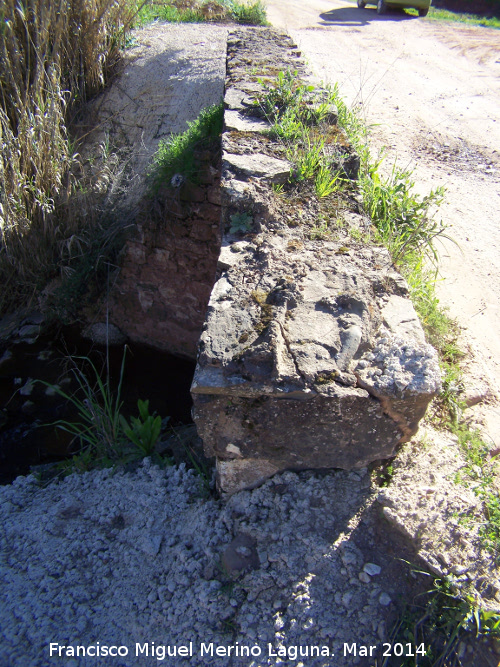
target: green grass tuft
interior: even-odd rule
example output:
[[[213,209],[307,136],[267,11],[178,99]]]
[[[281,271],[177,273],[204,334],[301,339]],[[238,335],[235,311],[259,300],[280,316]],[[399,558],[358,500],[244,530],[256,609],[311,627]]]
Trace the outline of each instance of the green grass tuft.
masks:
[[[237,22],[241,24],[254,25],[269,25],[267,18],[266,11],[264,3],[259,0],[247,3],[234,0],[229,2],[230,12],[230,16]]]
[[[176,23],[222,22],[233,21],[240,24],[259,25],[268,25],[265,7],[261,0],[257,0],[246,2],[240,2],[236,0],[171,0],[167,2],[160,2],[150,1],[145,3],[137,0],[135,4],[137,11],[135,19],[135,26],[142,26],[155,21],[162,21]]]
[[[422,570],[413,568],[413,574],[426,577],[432,585],[408,602],[392,629],[390,640],[392,647],[399,643],[403,646],[412,647],[412,651],[404,651],[401,657],[388,657],[380,661],[381,667],[443,667],[462,664],[459,657],[461,643],[474,641],[479,637],[497,640],[500,638],[500,614],[485,609],[478,603],[474,591],[461,588],[453,577],[441,578]]]
[[[161,140],[149,171],[149,176],[153,192],[163,185],[169,185],[174,174],[179,174],[186,180],[196,182],[199,162],[196,155],[196,151],[213,147],[214,143],[218,143],[223,128],[223,103],[204,108],[195,121],[188,123],[188,128],[185,132],[172,136],[169,140]]]
[[[496,17],[487,17],[469,13],[454,12],[444,9],[431,7],[429,11],[428,18],[433,20],[446,21],[467,25],[471,25],[491,28],[500,29],[500,19]],[[412,10],[406,10],[412,13]]]
[[[342,171],[338,163],[338,157],[329,155],[325,148],[325,139],[321,136],[331,124],[331,119],[334,107],[331,94],[326,90],[318,90],[314,86],[305,84],[297,78],[297,72],[288,71],[279,73],[272,84],[259,80],[264,89],[264,94],[258,98],[258,104],[262,113],[271,122],[270,136],[279,139],[285,146],[287,158],[295,165],[289,181],[313,180],[317,197],[322,198],[327,197],[339,191],[349,180],[342,177]]]

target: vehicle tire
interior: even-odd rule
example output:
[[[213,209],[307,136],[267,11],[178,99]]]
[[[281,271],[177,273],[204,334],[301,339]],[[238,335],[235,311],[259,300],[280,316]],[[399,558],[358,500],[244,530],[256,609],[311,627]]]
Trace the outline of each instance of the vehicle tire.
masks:
[[[358,8],[363,9],[366,7],[366,2],[363,0],[357,0],[357,4]]]
[[[382,14],[386,13],[387,10],[387,6],[385,1],[383,0],[378,0],[377,5],[377,14],[381,15]]]
[[[419,17],[423,17],[427,16],[429,9],[430,8],[419,8],[418,11]]]

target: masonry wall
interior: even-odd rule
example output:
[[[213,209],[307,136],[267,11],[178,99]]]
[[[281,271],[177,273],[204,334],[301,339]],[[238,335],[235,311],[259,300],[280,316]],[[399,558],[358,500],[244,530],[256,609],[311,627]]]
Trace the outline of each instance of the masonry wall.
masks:
[[[206,309],[214,281],[221,240],[220,171],[220,156],[204,152],[199,155],[200,165],[199,184],[185,183],[178,188],[167,185],[151,199],[146,199],[143,203],[136,230],[127,243],[117,281],[111,294],[110,307],[110,319],[131,339],[184,357],[195,358],[198,341],[205,317]]]

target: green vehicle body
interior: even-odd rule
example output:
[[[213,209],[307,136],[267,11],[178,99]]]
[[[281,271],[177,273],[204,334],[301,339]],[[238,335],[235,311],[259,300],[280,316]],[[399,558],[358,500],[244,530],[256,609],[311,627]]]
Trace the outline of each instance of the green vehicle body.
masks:
[[[420,16],[426,16],[429,10],[431,4],[431,0],[357,0],[358,7],[363,8],[367,5],[377,5],[377,13],[382,14],[388,9],[397,8],[401,9],[408,8],[413,8],[418,10]]]

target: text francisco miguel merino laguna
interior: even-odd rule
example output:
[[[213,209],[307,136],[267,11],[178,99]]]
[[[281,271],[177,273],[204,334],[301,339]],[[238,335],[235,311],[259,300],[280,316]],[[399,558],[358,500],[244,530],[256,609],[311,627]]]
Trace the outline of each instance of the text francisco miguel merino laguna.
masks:
[[[295,645],[274,647],[270,642],[266,647],[267,651],[263,651],[262,647],[256,644],[251,646],[243,645],[238,642],[230,645],[219,645],[215,643],[201,643],[196,648],[193,642],[176,645],[156,645],[155,642],[136,643],[132,650],[127,646],[108,645],[97,642],[91,645],[63,645],[52,641],[49,645],[49,655],[54,658],[81,657],[112,657],[141,656],[154,658],[158,661],[162,661],[169,657],[192,657],[195,653],[201,657],[207,656],[214,657],[251,657],[256,658],[265,656],[285,658],[289,660],[295,660],[308,657],[331,657],[335,655],[333,649],[325,645]],[[353,642],[343,644],[339,652],[344,656],[367,656],[372,657],[380,647],[384,656],[394,655],[399,656],[406,656],[425,655],[427,649],[422,642],[418,647],[410,643],[404,644],[394,644],[385,643],[380,646]]]
[[[281,656],[295,661],[300,657],[309,657],[334,656],[333,650],[326,646],[301,646],[275,647],[271,644],[267,644],[266,649],[256,644],[251,646],[241,645],[237,642],[230,645],[219,645],[215,643],[200,643],[198,647],[191,642],[180,645],[156,645],[155,642],[138,643],[132,648],[122,645],[108,645],[97,642],[91,645],[67,645],[51,642],[49,646],[49,655],[54,658],[81,657],[114,657],[137,656],[151,657],[161,661],[169,657],[192,657],[196,652],[199,656],[222,657],[232,656],[239,657]]]

